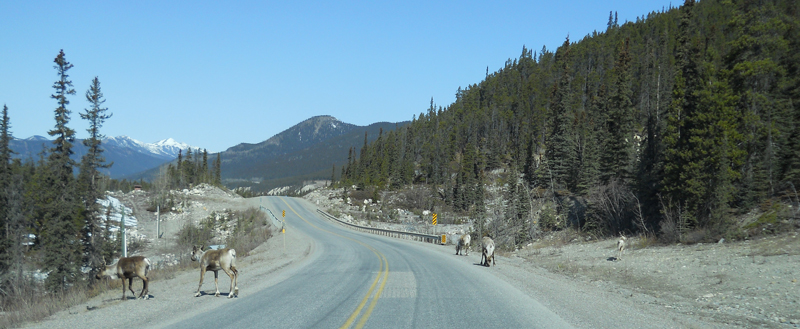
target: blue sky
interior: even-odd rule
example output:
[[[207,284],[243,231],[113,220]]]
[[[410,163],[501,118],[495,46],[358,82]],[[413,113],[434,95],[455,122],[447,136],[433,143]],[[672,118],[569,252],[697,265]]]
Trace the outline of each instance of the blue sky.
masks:
[[[61,48],[74,66],[69,72],[76,94],[70,97],[71,125],[79,138],[86,138],[87,123],[78,116],[89,106],[84,97],[94,76],[98,76],[111,117],[100,130],[107,136],[126,135],[146,143],[168,138],[218,152],[243,142],[258,143],[306,119],[319,115],[330,115],[350,124],[365,125],[382,121],[405,121],[426,110],[432,97],[437,105],[446,106],[454,101],[456,89],[482,81],[488,68],[491,73],[501,68],[507,59],[519,57],[523,45],[538,52],[544,46],[554,51],[569,35],[573,42],[594,31],[605,31],[610,11],[617,11],[620,24],[670,6],[670,0],[594,1],[347,1],[323,2],[301,1],[1,1],[0,11],[0,104],[7,104],[14,137],[46,136],[55,124],[52,84],[58,79],[52,62]]]

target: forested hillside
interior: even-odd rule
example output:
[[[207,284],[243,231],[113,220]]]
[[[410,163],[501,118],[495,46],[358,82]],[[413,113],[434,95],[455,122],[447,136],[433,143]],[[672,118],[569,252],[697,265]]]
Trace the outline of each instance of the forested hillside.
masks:
[[[800,74],[800,16],[796,0],[740,1],[688,1],[679,8],[650,13],[620,26],[611,13],[606,31],[592,33],[575,42],[570,35],[558,49],[533,51],[523,46],[519,58],[509,59],[501,70],[487,74],[484,81],[457,90],[455,102],[445,107],[434,105],[405,126],[381,136],[358,151],[351,149],[351,159],[342,172],[341,183],[383,189],[398,189],[409,184],[424,184],[441,191],[440,196],[454,211],[482,220],[490,216],[483,207],[487,186],[508,184],[503,216],[492,219],[520,243],[532,238],[521,233],[564,229],[569,226],[605,234],[625,232],[657,233],[673,242],[693,232],[701,240],[746,234],[746,229],[797,216],[797,188],[800,184]],[[555,219],[562,215],[570,220],[547,220],[546,202],[555,205]],[[754,210],[765,214],[746,224],[737,219]]]

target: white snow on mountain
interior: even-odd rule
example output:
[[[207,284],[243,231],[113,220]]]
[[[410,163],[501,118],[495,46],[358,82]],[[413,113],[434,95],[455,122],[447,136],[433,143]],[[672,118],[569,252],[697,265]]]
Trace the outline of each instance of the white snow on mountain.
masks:
[[[47,138],[39,135],[35,135],[25,139],[23,140],[34,141],[49,141]]]
[[[180,150],[186,150],[190,148],[193,150],[200,150],[200,148],[188,145],[189,144],[178,142],[171,138],[166,139],[153,143],[145,143],[123,135],[124,136],[113,137],[109,137],[103,140],[103,143],[115,144],[122,147],[130,148],[136,150],[144,150],[151,153],[172,158],[176,158]]]

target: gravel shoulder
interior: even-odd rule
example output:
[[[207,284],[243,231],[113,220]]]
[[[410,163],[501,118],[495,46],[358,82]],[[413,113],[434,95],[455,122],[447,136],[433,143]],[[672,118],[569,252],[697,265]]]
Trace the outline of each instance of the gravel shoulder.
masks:
[[[796,231],[781,235],[742,242],[707,244],[657,246],[629,238],[630,247],[620,260],[616,260],[616,239],[535,248],[531,246],[508,255],[511,262],[524,271],[546,271],[548,275],[557,277],[573,286],[582,287],[621,298],[635,305],[667,310],[678,319],[683,317],[700,319],[724,327],[764,327],[771,328],[800,327],[800,288],[797,283],[800,278],[800,240]]]

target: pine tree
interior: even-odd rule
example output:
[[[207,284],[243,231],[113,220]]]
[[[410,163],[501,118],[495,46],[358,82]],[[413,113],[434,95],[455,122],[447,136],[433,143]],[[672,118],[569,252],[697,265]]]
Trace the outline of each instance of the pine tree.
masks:
[[[214,165],[214,184],[217,186],[222,186],[221,177],[221,153],[217,153],[217,157],[215,162]]]
[[[731,49],[726,58],[725,63],[730,72],[730,84],[736,94],[741,96],[738,106],[743,116],[747,150],[750,155],[745,164],[741,199],[745,205],[752,206],[756,201],[772,196],[778,187],[779,169],[778,154],[785,144],[791,126],[785,123],[792,121],[790,111],[792,100],[782,97],[780,91],[781,83],[785,75],[785,68],[779,63],[790,51],[785,35],[798,34],[797,30],[792,31],[787,23],[790,19],[770,2],[743,1],[738,4],[738,8],[730,24],[738,32],[730,44]]]
[[[182,167],[184,171],[183,175],[186,180],[185,182],[186,186],[190,186],[196,182],[195,171],[195,167],[193,153],[191,148],[187,148],[184,160]]]
[[[106,102],[101,91],[99,79],[95,77],[92,81],[90,88],[86,93],[86,99],[91,104],[91,108],[80,114],[81,118],[89,122],[89,138],[83,140],[83,144],[87,147],[87,153],[82,157],[78,179],[79,188],[84,207],[86,211],[84,215],[85,221],[82,232],[84,264],[94,270],[102,266],[102,247],[106,244],[103,240],[100,221],[103,210],[96,201],[104,197],[99,185],[101,174],[98,168],[109,168],[113,163],[106,164],[102,154],[101,141],[105,136],[100,133],[100,129],[105,121],[110,118],[112,114],[105,114],[108,109],[101,106]]]
[[[55,111],[56,126],[47,133],[55,137],[49,155],[46,166],[41,168],[45,184],[41,188],[48,202],[41,205],[44,211],[42,232],[40,234],[43,270],[50,272],[44,284],[49,291],[56,291],[65,289],[78,281],[80,273],[79,266],[82,260],[80,238],[81,219],[78,211],[82,206],[76,195],[75,179],[73,175],[74,162],[69,157],[73,154],[74,130],[68,127],[70,111],[66,107],[69,103],[67,96],[76,94],[68,77],[68,70],[74,66],[66,61],[63,49],[54,60],[59,79],[53,86],[55,93],[51,97],[59,103]]]
[[[570,170],[572,161],[575,157],[574,140],[571,139],[572,129],[569,112],[571,75],[570,62],[569,38],[567,38],[557,53],[557,62],[562,72],[559,81],[553,88],[551,106],[552,117],[551,124],[551,132],[548,141],[546,154],[555,184],[552,188],[568,188],[573,185],[573,181],[570,175]]]
[[[176,161],[176,166],[174,167],[174,171],[171,177],[173,177],[173,181],[172,188],[183,188],[185,180],[183,165],[183,159],[182,150],[179,150],[178,157]]]
[[[686,183],[691,166],[696,166],[691,162],[692,156],[692,146],[690,142],[690,133],[694,128],[689,118],[695,117],[699,106],[697,91],[702,88],[698,66],[696,61],[699,52],[693,42],[692,23],[694,0],[687,0],[681,10],[682,16],[679,27],[678,36],[678,45],[676,51],[676,73],[672,99],[667,116],[667,126],[664,139],[665,148],[664,173],[663,187],[666,197],[678,203],[679,210],[691,217],[693,209],[687,209],[687,200],[694,198],[699,194],[695,187]]]
[[[626,39],[619,47],[620,51],[613,72],[613,85],[611,94],[608,100],[608,108],[609,114],[606,123],[608,134],[604,143],[605,150],[601,159],[601,179],[606,185],[615,178],[627,182],[632,176],[633,151],[634,139],[634,119],[635,111],[631,100],[632,96],[629,69],[631,59],[629,51],[630,40]]]
[[[202,172],[202,176],[201,181],[205,183],[211,183],[211,179],[209,171],[208,162],[208,153],[206,149],[203,149],[201,167],[200,171]]]
[[[7,227],[13,214],[10,212],[11,200],[11,194],[15,193],[19,194],[19,191],[15,191],[11,186],[12,180],[12,175],[10,163],[12,152],[10,148],[11,133],[10,132],[10,121],[8,115],[8,109],[5,104],[2,111],[2,118],[0,121],[0,228]],[[7,232],[5,236],[0,238],[0,277],[1,279],[11,266],[13,239]]]

